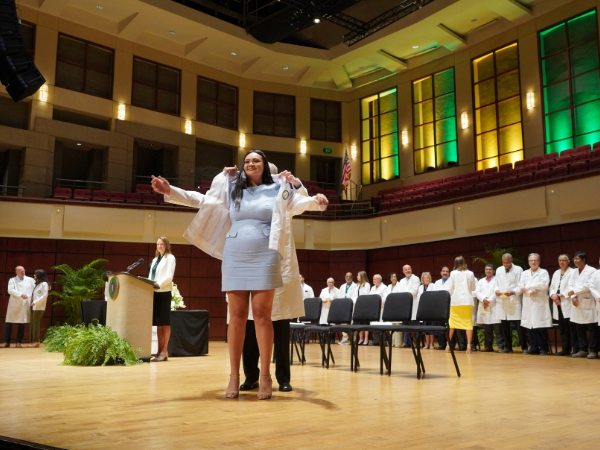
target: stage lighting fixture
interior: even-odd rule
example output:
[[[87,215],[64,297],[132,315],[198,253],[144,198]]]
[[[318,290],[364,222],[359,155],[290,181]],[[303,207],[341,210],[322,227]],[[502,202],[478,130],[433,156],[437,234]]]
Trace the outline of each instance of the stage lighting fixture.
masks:
[[[245,135],[244,133],[240,133],[239,138],[239,147],[241,148],[245,148],[246,144],[246,140]]]
[[[47,102],[48,100],[48,86],[49,85],[45,84],[40,88],[39,93],[39,100],[43,102]]]
[[[357,149],[356,145],[352,145],[351,148],[351,157],[352,159],[356,159],[357,157]]]
[[[192,133],[192,124],[191,120],[186,120],[185,123],[185,132],[187,135],[191,135]]]
[[[406,131],[402,131],[402,145],[406,146],[408,143],[408,132]]]
[[[125,120],[126,112],[126,105],[124,104],[119,104],[118,107],[118,114],[117,116],[118,120]]]
[[[307,150],[307,145],[306,140],[301,140],[300,146],[300,150],[302,154],[306,154]]]

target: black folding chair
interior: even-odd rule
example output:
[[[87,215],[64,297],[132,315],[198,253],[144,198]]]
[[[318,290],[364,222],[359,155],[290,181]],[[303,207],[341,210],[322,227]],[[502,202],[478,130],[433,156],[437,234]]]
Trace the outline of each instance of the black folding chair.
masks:
[[[380,295],[375,294],[373,295],[363,295],[358,297],[354,309],[352,320],[356,325],[346,324],[342,325],[338,325],[330,327],[332,332],[344,332],[348,333],[351,346],[351,361],[350,370],[356,372],[358,367],[360,366],[358,358],[358,345],[356,344],[355,333],[359,332],[362,325],[357,325],[360,322],[367,322],[378,321],[381,313],[381,306],[382,300]],[[328,347],[331,345],[328,341]],[[327,352],[330,353],[330,348]]]
[[[413,295],[404,291],[403,293],[392,293],[387,296],[382,316],[382,322],[392,322],[409,323],[412,317]],[[391,375],[392,351],[392,337],[394,333],[403,331],[407,325],[367,325],[358,327],[358,331],[367,331],[379,335],[380,357],[380,374],[383,375],[383,366],[385,365],[388,375]],[[389,351],[386,351],[383,336],[384,333],[388,333]],[[411,346],[416,363],[418,361],[411,335]]]
[[[329,325],[312,326],[308,326],[305,328],[305,332],[315,332],[320,333],[319,343],[321,347],[322,355],[322,366],[329,368],[329,357],[335,365],[335,360],[331,351],[330,342],[331,328],[336,324],[350,323],[352,319],[353,301],[347,298],[339,298],[332,301],[330,307],[327,320]]]
[[[405,326],[403,331],[412,333],[429,332],[443,332],[448,342],[450,342],[449,335],[449,322],[451,297],[447,291],[432,291],[423,293],[420,299],[416,317],[417,322],[437,322],[441,325],[419,325]],[[417,349],[417,378],[421,379],[421,367],[423,373],[426,373],[419,346]],[[461,376],[452,346],[450,346],[450,349],[458,377]]]
[[[290,365],[293,365],[294,348],[295,349],[299,360],[302,366],[306,362],[305,357],[305,334],[307,325],[304,322],[318,323],[321,315],[322,305],[322,298],[306,298],[304,301],[305,316],[303,316],[298,319],[301,323],[293,322],[290,323],[290,328],[292,332],[292,347],[290,353]],[[294,333],[300,340],[300,345],[301,355],[297,343],[294,338]]]

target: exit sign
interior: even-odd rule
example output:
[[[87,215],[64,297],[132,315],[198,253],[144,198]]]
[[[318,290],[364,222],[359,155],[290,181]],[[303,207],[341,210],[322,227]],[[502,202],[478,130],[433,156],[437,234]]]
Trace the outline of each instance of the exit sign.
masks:
[[[332,149],[330,148],[324,148],[323,151],[325,153],[332,153]]]

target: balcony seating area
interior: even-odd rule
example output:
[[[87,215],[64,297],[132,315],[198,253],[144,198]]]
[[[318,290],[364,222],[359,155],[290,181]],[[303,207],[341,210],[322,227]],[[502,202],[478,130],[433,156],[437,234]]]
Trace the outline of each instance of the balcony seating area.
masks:
[[[562,151],[559,156],[557,152],[516,162],[514,166],[509,163],[500,166],[449,177],[407,185],[379,191],[377,196],[372,199],[373,206],[381,212],[427,204],[455,200],[471,196],[522,187],[536,183],[548,182],[554,179],[600,170],[600,142],[593,145],[586,145]]]

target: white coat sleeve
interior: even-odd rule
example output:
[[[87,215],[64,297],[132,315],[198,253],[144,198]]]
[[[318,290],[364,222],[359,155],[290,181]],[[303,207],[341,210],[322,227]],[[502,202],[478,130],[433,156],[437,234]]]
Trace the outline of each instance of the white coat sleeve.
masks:
[[[592,295],[596,300],[596,301],[600,301],[600,269],[588,278],[588,280],[587,285]]]
[[[410,287],[409,288],[410,293],[415,297],[418,294],[419,288],[421,285],[419,278],[415,276],[414,279],[415,280],[411,280],[412,282]]]
[[[580,289],[573,289],[575,297],[576,296],[586,294],[590,292],[589,284],[589,280],[595,275],[593,273],[592,275],[588,277],[588,281],[585,282],[587,283],[582,284]]]
[[[42,300],[48,296],[48,284],[44,282],[40,285],[39,293],[34,291],[35,298],[31,300],[33,300],[30,306],[34,306],[36,302]]]
[[[315,297],[314,292],[312,288],[313,287],[308,286],[310,297],[310,298],[314,298]]]
[[[166,263],[166,267],[165,274],[161,278],[156,280],[156,282],[160,287],[161,289],[165,287],[173,281],[176,264],[176,260],[174,256],[170,255],[167,259]]]
[[[287,210],[292,212],[294,214],[300,214],[305,211],[324,211],[327,209],[327,205],[319,205],[316,201],[316,196],[310,197],[305,197],[301,195],[292,195],[290,199],[287,203]]]
[[[485,292],[483,292],[484,284],[482,283],[486,280],[484,279],[477,282],[476,289],[475,288],[476,297],[479,301],[490,300],[485,296]]]
[[[171,191],[170,195],[165,195],[164,198],[165,202],[191,207],[199,208],[204,201],[205,195],[198,192],[192,191],[187,191],[177,187],[171,185]]]
[[[469,288],[470,292],[472,292],[476,290],[476,286],[477,282],[473,273],[474,272],[469,271]]]
[[[548,272],[547,271],[542,269],[537,269],[539,270],[543,270],[540,277],[539,277],[534,285],[529,287],[530,290],[534,290],[539,291],[547,290],[550,281]]]
[[[527,273],[526,271],[523,271],[520,276],[520,278],[517,287],[520,292],[522,288],[526,287],[527,279],[528,278]]]
[[[10,295],[20,297],[21,294],[20,294],[16,288],[16,282],[14,277],[10,279],[8,285],[8,291],[7,291]]]
[[[552,277],[551,283],[549,289],[549,297],[556,294],[559,287],[560,279],[559,270],[555,271]]]
[[[494,304],[496,302],[497,298],[495,294],[496,291],[499,290],[499,286],[497,281],[496,278],[494,278],[491,283],[492,284],[491,289],[492,294],[488,297],[488,301],[490,301],[490,304]]]

